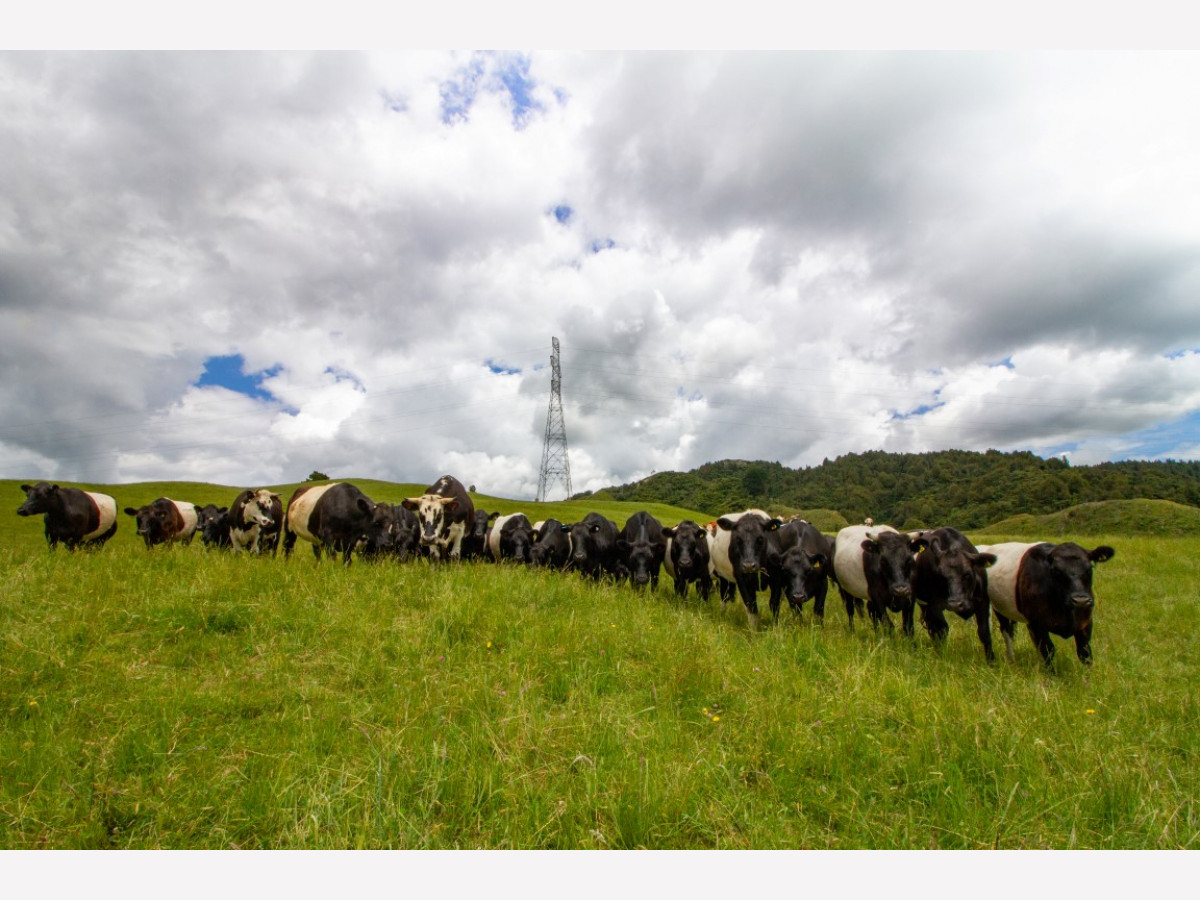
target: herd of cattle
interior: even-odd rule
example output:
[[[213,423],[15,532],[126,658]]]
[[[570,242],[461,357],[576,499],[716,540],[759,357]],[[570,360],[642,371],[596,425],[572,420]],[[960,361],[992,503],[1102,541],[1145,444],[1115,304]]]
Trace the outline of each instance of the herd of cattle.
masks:
[[[487,559],[578,571],[588,578],[626,580],[635,587],[656,589],[661,568],[665,568],[679,597],[686,598],[692,584],[706,602],[715,581],[724,605],[738,592],[753,630],[759,625],[757,594],[768,589],[770,610],[777,619],[783,596],[798,614],[811,599],[815,616],[823,620],[829,580],[838,587],[852,628],[855,614],[868,615],[876,628],[894,629],[890,613],[899,613],[904,634],[913,635],[916,608],[933,642],[943,642],[948,632],[946,613],[973,620],[987,659],[994,660],[989,617],[994,610],[1011,661],[1015,622],[1023,622],[1047,665],[1056,653],[1050,634],[1074,639],[1079,660],[1091,663],[1093,564],[1111,559],[1116,551],[1105,545],[1089,551],[1075,543],[1006,543],[977,547],[953,527],[904,533],[885,525],[851,525],[830,538],[802,518],[784,521],[758,509],[730,514],[703,525],[688,520],[666,528],[646,511],[635,512],[623,527],[595,512],[572,524],[551,518],[534,524],[523,514],[500,515],[476,509],[465,487],[453,476],[443,476],[421,495],[393,504],[375,502],[348,482],[301,486],[283,507],[280,496],[265,489],[242,491],[228,508],[160,498],[141,508],[126,507],[147,547],[191,540],[198,532],[206,545],[274,555],[282,536],[284,554],[289,557],[299,537],[312,544],[315,556],[340,554],[348,566],[354,551],[367,558]],[[112,496],[42,483],[21,486],[26,495],[18,515],[43,514],[49,546],[100,546],[117,531],[117,505]]]

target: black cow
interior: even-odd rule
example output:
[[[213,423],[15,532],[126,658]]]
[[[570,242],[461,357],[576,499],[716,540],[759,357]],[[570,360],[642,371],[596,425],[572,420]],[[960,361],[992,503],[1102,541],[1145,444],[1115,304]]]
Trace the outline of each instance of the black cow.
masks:
[[[618,529],[615,523],[598,513],[591,512],[580,522],[562,525],[561,529],[570,537],[571,551],[568,567],[596,581],[604,575],[616,575],[618,568],[616,544],[618,536]]]
[[[238,550],[248,550],[257,555],[265,550],[273,555],[276,549],[283,518],[283,508],[279,495],[265,489],[245,490],[238,494],[229,509],[229,519],[230,535],[233,547]]]
[[[680,599],[686,599],[689,583],[696,582],[702,601],[708,603],[712,582],[708,537],[706,530],[693,521],[685,520],[673,528],[664,528],[663,533],[667,540],[667,552],[663,560],[668,574],[674,579],[675,592]]]
[[[1012,640],[1015,622],[1024,622],[1046,665],[1051,666],[1055,653],[1055,647],[1049,636],[1074,637],[1078,659],[1087,666],[1092,662],[1091,640],[1095,600],[1092,588],[1093,565],[1112,559],[1116,550],[1103,544],[1090,551],[1073,542],[1059,543],[1004,543],[978,548],[996,556],[996,561],[989,571],[988,593],[1006,644],[1006,656],[1012,661]]]
[[[550,518],[534,524],[534,543],[530,551],[530,561],[533,566],[545,566],[559,570],[568,564],[571,553],[571,545],[568,533],[563,530],[562,524],[558,519]]]
[[[468,524],[474,522],[474,506],[465,487],[454,477],[445,475],[427,489],[421,497],[407,498],[402,501],[404,507],[417,513],[421,524],[421,543],[438,559],[460,559],[462,543]]]
[[[855,525],[841,529],[834,540],[834,575],[844,602],[851,627],[856,609],[862,614],[863,600],[875,628],[881,620],[890,632],[894,627],[887,610],[901,613],[904,634],[912,636],[914,632],[914,609],[913,582],[915,575],[915,555],[919,548],[918,543],[889,526]]]
[[[491,557],[487,547],[487,539],[491,524],[499,513],[489,513],[481,509],[475,509],[462,540],[460,555],[461,560],[480,559],[485,559],[490,561]]]
[[[995,659],[992,645],[987,567],[997,561],[991,553],[981,553],[965,536],[951,527],[921,532],[916,538],[918,549],[913,587],[916,600],[920,607],[922,623],[936,644],[944,643],[949,629],[945,616],[947,610],[964,619],[975,617],[977,633],[989,663]]]
[[[43,514],[45,536],[52,551],[61,541],[70,551],[82,546],[92,548],[101,546],[117,531],[117,502],[108,495],[63,487],[42,481],[34,485],[20,485],[27,497],[16,512],[22,517]]]
[[[528,518],[522,512],[497,517],[488,534],[488,545],[489,553],[494,561],[514,560],[520,563],[528,563],[531,559],[531,549],[534,542],[533,527]]]
[[[657,590],[661,568],[666,552],[667,540],[661,523],[646,511],[639,511],[631,515],[621,531],[616,544],[621,577],[628,577],[632,586],[640,590],[648,585],[652,591]]]
[[[323,485],[302,486],[295,491],[289,501],[283,529],[283,546],[285,557],[290,556],[298,537],[312,543],[315,556],[320,560],[322,547],[330,557],[340,552],[345,566],[350,565],[352,552],[368,541],[376,505],[356,486],[346,483],[335,483]]]
[[[377,502],[375,506],[365,540],[360,550],[360,555],[365,559],[381,559],[395,554],[398,526],[396,512],[404,508],[385,502]]]
[[[228,549],[232,547],[232,541],[230,531],[229,511],[227,507],[219,507],[214,504],[208,504],[197,509],[197,530],[200,534],[203,544],[208,548]]]
[[[767,569],[771,592],[770,605],[773,616],[777,621],[782,596],[786,596],[789,606],[797,613],[801,612],[806,601],[812,598],[814,616],[823,621],[833,554],[833,541],[808,522],[801,519],[787,522],[777,531],[777,550],[768,553]]]
[[[126,507],[123,511],[137,520],[137,530],[148,549],[160,544],[169,544],[177,542],[186,545],[190,543],[197,529],[198,517],[195,505],[186,501],[177,501],[162,497],[149,504],[138,508]]]
[[[767,576],[768,555],[773,551],[778,552],[777,533],[783,522],[760,510],[748,510],[743,513],[731,514],[719,518],[710,551],[714,571],[722,581],[720,588],[723,602],[730,598],[735,584],[746,609],[749,628],[756,630],[759,624],[757,593]]]

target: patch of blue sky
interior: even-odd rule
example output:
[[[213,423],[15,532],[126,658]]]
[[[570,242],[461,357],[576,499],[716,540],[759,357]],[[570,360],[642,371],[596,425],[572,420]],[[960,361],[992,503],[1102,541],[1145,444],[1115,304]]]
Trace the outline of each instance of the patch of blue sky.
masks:
[[[557,222],[561,224],[567,224],[573,215],[574,211],[572,207],[566,204],[559,204],[552,209],[552,213]]]
[[[1121,440],[1127,448],[1115,456],[1116,460],[1196,459],[1200,453],[1200,410],[1195,410],[1180,418],[1121,436]]]
[[[507,94],[511,103],[513,127],[518,130],[523,129],[534,114],[545,109],[534,95],[537,83],[530,75],[530,59],[520,54],[498,54],[491,52],[477,52],[450,78],[440,85],[442,123],[449,124],[468,121],[473,104],[481,91]]]
[[[897,411],[892,413],[891,420],[907,420],[919,417],[925,415],[934,410],[946,405],[943,401],[930,404],[923,404],[918,406],[911,410],[904,412]]]
[[[245,373],[245,360],[241,353],[210,357],[204,361],[204,371],[194,384],[199,387],[216,386],[259,400],[268,401],[277,401],[276,397],[261,386],[265,379],[277,374],[282,370],[282,366],[278,364],[270,368],[251,373]]]
[[[485,364],[492,373],[505,375],[522,374],[522,369],[506,365],[489,358],[485,360]]]
[[[614,248],[616,244],[612,238],[594,239],[590,245],[590,249],[593,254],[597,254],[605,250]]]
[[[1011,355],[997,361],[989,364],[989,367],[1002,367],[1013,371],[1016,368]]]
[[[323,370],[323,374],[330,375],[334,377],[336,384],[345,381],[351,382],[356,390],[362,393],[366,393],[366,389],[363,383],[355,374],[344,368],[330,365]]]

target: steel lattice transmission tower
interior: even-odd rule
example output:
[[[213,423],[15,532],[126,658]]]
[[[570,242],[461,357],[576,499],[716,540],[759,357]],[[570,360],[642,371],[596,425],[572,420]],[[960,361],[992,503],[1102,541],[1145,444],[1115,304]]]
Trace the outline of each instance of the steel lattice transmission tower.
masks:
[[[561,373],[558,340],[556,336],[552,340],[551,366],[552,370],[551,393],[546,422],[544,445],[536,501],[546,502],[548,488],[556,482],[561,482],[565,488],[567,500],[571,497],[572,491],[565,425],[563,414],[561,391]]]

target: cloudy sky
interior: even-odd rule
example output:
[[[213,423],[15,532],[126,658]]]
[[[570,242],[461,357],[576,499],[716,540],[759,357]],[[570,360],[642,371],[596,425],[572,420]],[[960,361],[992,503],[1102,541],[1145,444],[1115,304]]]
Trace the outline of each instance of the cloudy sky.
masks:
[[[3,52],[0,67],[0,476],[108,482],[187,478],[241,486],[298,481],[317,468],[336,477],[429,482],[448,472],[492,495],[534,497],[549,403],[551,337],[561,340],[564,411],[573,486],[576,492],[732,457],[806,466],[853,451],[1023,450],[1084,464],[1132,458],[1200,458],[1200,58],[1193,53],[461,53]]]

